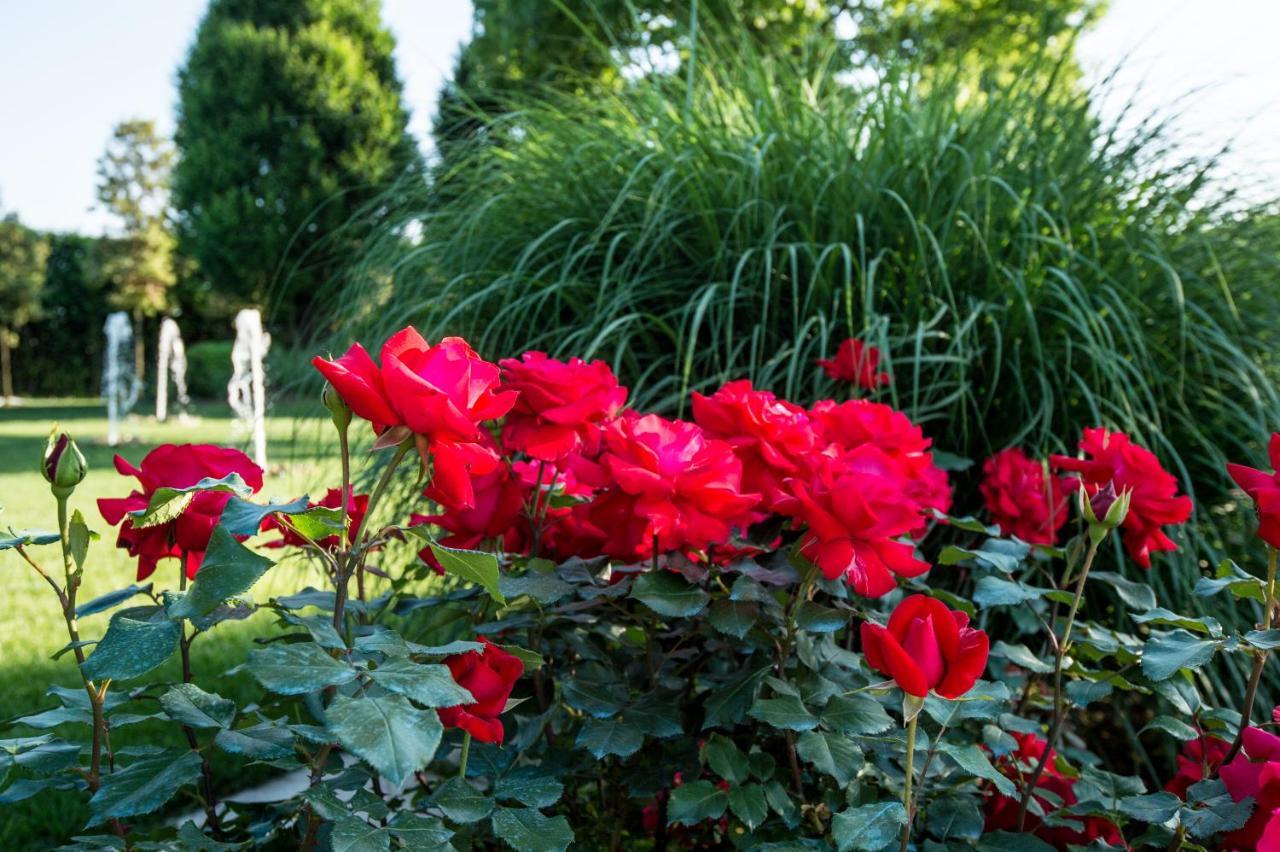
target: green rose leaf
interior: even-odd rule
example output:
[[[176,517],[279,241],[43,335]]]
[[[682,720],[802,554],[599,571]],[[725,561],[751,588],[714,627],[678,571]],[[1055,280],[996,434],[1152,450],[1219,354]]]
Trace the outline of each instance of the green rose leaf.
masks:
[[[690,617],[702,611],[710,598],[707,592],[698,587],[687,582],[681,576],[664,571],[655,573],[646,573],[637,578],[630,594],[660,615],[667,617]]]
[[[1151,720],[1139,733],[1143,733],[1149,730],[1160,730],[1179,740],[1188,741],[1196,739],[1199,735],[1195,728],[1183,721],[1167,715],[1160,715]]]
[[[1131,609],[1139,611],[1155,610],[1157,603],[1156,595],[1148,584],[1128,579],[1117,573],[1102,571],[1091,571],[1089,578],[1111,585],[1116,591],[1121,600]]]
[[[493,812],[491,823],[495,834],[518,852],[563,852],[574,842],[574,835],[565,816],[548,817],[533,808],[500,808]]]
[[[92,680],[120,680],[139,676],[164,663],[177,647],[181,636],[181,623],[168,618],[163,607],[153,605],[120,610],[113,614],[106,632],[82,667],[83,675]]]
[[[927,829],[941,840],[976,840],[982,835],[984,824],[984,816],[977,800],[970,797],[944,796],[930,803],[928,810]]]
[[[756,621],[759,610],[758,604],[752,602],[718,599],[712,603],[709,609],[708,618],[713,627],[721,632],[739,639],[744,638]]]
[[[386,828],[372,825],[360,818],[353,816],[347,816],[333,823],[330,847],[333,852],[387,852],[390,848],[390,831]]]
[[[893,725],[893,721],[883,706],[871,696],[863,693],[853,693],[833,697],[827,704],[822,713],[822,722],[838,732],[848,735],[871,735],[885,732]]]
[[[511,771],[499,779],[494,789],[495,797],[502,800],[515,800],[529,807],[538,808],[550,807],[560,800],[564,791],[564,784],[539,766],[524,766]]]
[[[849,622],[849,614],[838,610],[806,601],[799,608],[796,614],[796,625],[799,629],[819,633],[831,633],[841,629]]]
[[[694,825],[707,819],[715,819],[720,817],[728,805],[728,794],[709,781],[702,779],[686,783],[672,789],[668,806],[668,821],[672,824]]]
[[[410,849],[427,849],[444,847],[456,833],[438,819],[402,811],[395,816],[388,826],[392,834],[399,839]]]
[[[1241,599],[1249,599],[1262,603],[1265,598],[1265,585],[1262,580],[1246,572],[1231,560],[1224,560],[1217,566],[1214,578],[1200,577],[1194,587],[1194,594],[1205,597],[1216,595],[1227,590],[1235,597]]]
[[[1187,631],[1179,629],[1153,637],[1144,644],[1141,661],[1142,672],[1152,680],[1159,681],[1167,679],[1183,668],[1197,668],[1209,662],[1217,651],[1218,641],[1211,639],[1202,639]]]
[[[1015,786],[1011,780],[995,769],[984,750],[976,744],[960,745],[943,741],[937,744],[937,751],[955,761],[963,771],[969,775],[991,781],[1002,794],[1012,797],[1016,792]]]
[[[831,776],[842,787],[847,786],[860,771],[864,763],[862,751],[853,741],[839,734],[817,731],[808,731],[801,734],[797,742],[797,752],[801,758],[825,774]]]
[[[832,835],[840,852],[855,850],[862,852],[874,852],[885,848],[897,840],[906,821],[906,812],[901,802],[891,801],[876,803],[850,808],[834,815],[832,822]]]
[[[1256,648],[1264,650],[1272,650],[1280,646],[1280,629],[1270,629],[1266,630],[1252,630],[1246,633],[1242,638],[1248,644]]]
[[[198,754],[188,750],[180,752],[167,752],[137,760],[126,767],[103,776],[102,785],[89,801],[91,816],[88,826],[99,825],[112,818],[123,818],[151,813],[169,801],[184,785],[196,783],[201,771],[201,760]]]
[[[588,717],[583,722],[575,744],[580,748],[586,749],[598,759],[602,759],[608,755],[616,755],[623,758],[629,757],[640,749],[643,742],[643,734],[638,728],[618,719],[600,719]]]
[[[0,538],[0,550],[11,549],[28,545],[46,545],[58,542],[60,538],[59,533],[41,530],[29,530],[15,531],[10,527],[8,536]]]
[[[442,664],[420,664],[401,658],[389,660],[369,673],[375,682],[387,689],[405,696],[426,707],[449,707],[475,703],[475,699],[469,691],[456,683],[448,667]]]
[[[197,729],[210,728],[229,728],[236,716],[236,707],[235,703],[216,694],[207,692],[190,683],[182,683],[174,686],[159,698],[161,707],[168,716],[181,724]]]
[[[808,731],[818,726],[818,719],[807,710],[798,696],[783,695],[775,698],[756,700],[749,711],[751,717],[777,728],[796,731]]]
[[[152,582],[143,585],[135,584],[100,596],[78,606],[75,611],[77,618],[81,618],[111,609],[128,599],[136,595],[149,593],[153,587]]]
[[[710,736],[701,750],[701,757],[714,773],[735,786],[744,783],[748,778],[750,769],[748,757],[728,738],[716,732]]]
[[[358,674],[351,666],[330,656],[316,644],[309,642],[287,644],[278,643],[250,652],[247,665],[248,670],[265,688],[282,695],[304,694],[331,685],[339,685],[354,680]]]
[[[1180,822],[1193,837],[1204,840],[1218,834],[1238,830],[1244,826],[1253,812],[1253,802],[1247,798],[1236,803],[1221,780],[1205,780],[1192,785],[1187,792],[1187,803],[1180,809]]]
[[[1152,824],[1159,824],[1169,821],[1179,810],[1183,802],[1171,792],[1159,792],[1157,793],[1125,797],[1119,801],[1118,810],[1133,819]]]
[[[1052,590],[1027,585],[1018,581],[1007,580],[988,575],[979,579],[972,596],[973,601],[978,607],[983,609],[1000,606],[1016,606],[1042,598]]]
[[[773,667],[767,665],[753,671],[745,671],[735,678],[717,689],[712,690],[704,702],[705,715],[702,730],[714,727],[730,727],[742,721],[751,706],[760,683]]]
[[[309,499],[305,496],[289,502],[271,502],[265,505],[257,504],[237,496],[231,497],[225,505],[218,522],[218,526],[235,536],[251,536],[257,534],[265,518],[276,513],[292,515],[307,511]]]
[[[500,586],[500,576],[497,558],[491,553],[451,548],[439,544],[430,537],[427,525],[418,525],[402,528],[404,533],[424,540],[444,571],[449,574],[480,586],[498,603],[506,603],[505,598]]]
[[[131,523],[134,528],[144,528],[171,522],[177,519],[198,493],[207,491],[229,493],[242,498],[248,498],[253,492],[240,475],[233,472],[221,478],[203,478],[193,485],[184,488],[160,487],[155,490],[146,508],[129,513]]]
[[[432,803],[442,811],[449,820],[458,823],[468,824],[476,822],[486,817],[493,811],[494,801],[460,778],[454,776],[439,785],[431,798]]]
[[[1003,657],[1018,666],[1029,671],[1043,674],[1053,670],[1052,664],[1039,658],[1023,644],[1010,644],[1002,640],[997,642],[990,650],[990,655],[996,657]]]
[[[763,788],[755,784],[733,785],[728,792],[728,802],[730,811],[747,826],[749,830],[753,831],[764,823],[768,812],[766,796]]]
[[[555,574],[540,571],[531,568],[521,577],[501,576],[499,586],[504,596],[511,598],[527,595],[540,604],[546,606],[554,603],[574,592],[575,587],[559,578]]]
[[[172,618],[195,618],[209,614],[226,600],[247,592],[268,569],[274,565],[273,561],[254,552],[239,542],[224,528],[215,526],[199,571],[187,592],[168,607]]]
[[[433,759],[441,738],[442,726],[435,711],[417,709],[399,694],[377,696],[365,695],[354,699],[339,694],[325,710],[328,729],[347,750],[364,760],[394,784],[401,786]]]
[[[220,730],[215,737],[214,743],[225,751],[261,760],[272,760],[290,756],[294,751],[294,734],[287,728],[269,723],[263,723],[248,728]]]

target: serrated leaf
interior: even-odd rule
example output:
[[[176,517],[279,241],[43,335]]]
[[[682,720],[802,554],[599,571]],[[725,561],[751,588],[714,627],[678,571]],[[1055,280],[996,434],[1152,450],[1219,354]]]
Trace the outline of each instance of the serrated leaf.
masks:
[[[565,816],[548,817],[531,808],[500,808],[494,811],[491,822],[495,834],[518,852],[563,852],[574,842],[574,835]]]
[[[442,811],[449,820],[456,823],[469,824],[485,818],[494,810],[494,800],[487,797],[462,779],[454,776],[441,783],[431,797],[432,803]]]
[[[442,728],[438,715],[432,710],[419,710],[400,695],[366,696],[355,698],[338,695],[325,710],[326,726],[342,746],[368,763],[394,784],[401,786],[433,759],[441,738]]]
[[[310,642],[290,643],[277,643],[250,652],[247,665],[248,670],[265,688],[283,695],[304,694],[327,686],[348,683],[356,678],[357,672],[347,664],[333,658],[317,645]]]
[[[834,696],[827,704],[821,715],[824,724],[841,733],[849,735],[869,735],[883,733],[893,725],[893,721],[883,706],[870,695],[859,693]]]
[[[543,768],[535,766],[524,766],[511,771],[499,779],[494,789],[494,796],[499,799],[518,801],[529,807],[540,808],[550,807],[560,800],[564,791],[564,784]]]
[[[181,724],[197,729],[210,728],[228,728],[232,723],[236,714],[236,706],[234,702],[214,693],[209,693],[190,683],[181,683],[170,688],[159,700],[162,708],[168,716]]]
[[[1244,642],[1256,648],[1264,650],[1272,650],[1280,646],[1280,629],[1270,629],[1266,630],[1252,630],[1248,632],[1242,637]]]
[[[217,524],[231,534],[237,536],[251,536],[257,534],[265,518],[276,513],[292,515],[307,511],[309,500],[306,495],[290,502],[270,502],[264,505],[255,503],[237,496],[232,496],[225,505]]]
[[[749,765],[748,758],[728,737],[715,733],[710,736],[700,750],[700,755],[714,773],[735,786],[745,782],[749,774]]]
[[[12,549],[29,545],[37,545],[41,546],[55,543],[60,540],[60,535],[54,532],[32,529],[17,531],[10,529],[8,537],[0,537],[0,550]]]
[[[1225,590],[1238,599],[1249,599],[1262,603],[1265,598],[1265,586],[1262,580],[1244,571],[1231,560],[1224,560],[1217,566],[1214,578],[1201,577],[1197,581],[1193,590],[1197,596],[1210,596],[1218,594]]]
[[[849,622],[849,615],[836,609],[822,606],[807,600],[798,608],[795,618],[796,625],[799,629],[819,633],[832,633],[845,627]]]
[[[447,547],[436,542],[430,536],[427,524],[403,528],[404,533],[417,537],[425,541],[438,562],[446,573],[480,586],[498,603],[505,604],[506,600],[500,588],[500,575],[497,558],[493,554],[489,553]]]
[[[429,849],[444,848],[455,833],[438,819],[404,811],[396,815],[387,827],[393,834],[404,842],[407,849]]]
[[[1023,644],[1011,644],[1001,640],[996,643],[990,650],[990,655],[996,657],[1003,657],[1018,666],[1029,671],[1043,674],[1053,670],[1052,664],[1038,657]]]
[[[1197,668],[1209,662],[1216,652],[1218,643],[1212,639],[1202,639],[1185,630],[1178,629],[1149,639],[1143,646],[1141,665],[1144,674],[1153,680],[1159,681],[1169,678],[1183,668]]]
[[[839,734],[817,731],[808,731],[801,734],[797,742],[797,752],[801,759],[811,764],[821,772],[834,778],[841,787],[848,785],[863,767],[864,761],[862,751],[853,741]]]
[[[1205,840],[1219,834],[1238,830],[1244,826],[1253,812],[1254,805],[1250,798],[1235,801],[1221,780],[1215,779],[1195,783],[1187,790],[1187,803],[1180,811],[1180,822],[1192,836],[1198,839]]]
[[[832,823],[832,836],[840,852],[855,850],[862,852],[875,852],[885,848],[897,840],[907,820],[905,809],[901,802],[886,801],[849,808],[833,816]]]
[[[1187,723],[1173,717],[1165,715],[1161,715],[1152,719],[1139,733],[1143,733],[1149,730],[1160,730],[1181,741],[1188,741],[1196,739],[1199,735],[1196,729]]]
[[[575,744],[593,754],[599,760],[608,755],[616,755],[623,758],[629,757],[640,749],[643,742],[643,734],[636,727],[615,719],[600,719],[588,717],[584,719]]]
[[[1113,685],[1107,680],[1099,681],[1075,680],[1068,683],[1065,688],[1066,696],[1071,703],[1078,707],[1084,707],[1091,703],[1102,700],[1110,696],[1113,691]]]
[[[1169,821],[1178,811],[1183,802],[1171,792],[1158,792],[1151,794],[1131,796],[1123,798],[1119,801],[1118,810],[1130,818],[1143,822],[1154,824],[1159,824]]]
[[[1017,793],[1013,782],[994,768],[985,752],[976,744],[961,745],[943,741],[936,744],[937,751],[955,761],[963,771],[972,776],[992,782],[1000,793],[1012,797]]]
[[[512,599],[526,594],[542,605],[550,605],[573,593],[576,588],[553,574],[530,569],[521,577],[502,576],[499,584],[504,596]]]
[[[98,539],[99,535],[89,529],[81,512],[77,509],[73,512],[68,525],[68,549],[75,565],[79,571],[83,571],[85,564],[90,541]]]
[[[174,618],[194,618],[207,615],[228,599],[246,593],[275,562],[244,546],[223,528],[215,526],[198,573],[186,593],[169,607],[169,615]]]
[[[85,676],[92,680],[120,680],[139,676],[164,663],[177,647],[181,636],[181,624],[167,617],[162,606],[147,606],[119,610],[112,615],[106,632],[81,668]]]
[[[747,826],[748,830],[753,831],[762,825],[767,817],[768,809],[766,798],[763,788],[755,784],[733,785],[728,792],[728,803],[730,811]]]
[[[1141,613],[1132,613],[1131,618],[1136,622],[1142,624],[1153,624],[1165,626],[1179,627],[1190,631],[1202,633],[1216,638],[1222,636],[1222,629],[1220,623],[1212,617],[1194,617],[1181,615],[1162,608],[1156,608],[1147,612]]]
[[[122,589],[107,593],[77,607],[75,612],[78,619],[110,609],[138,594],[147,594],[153,589],[153,583],[135,584]]]
[[[332,827],[330,849],[334,852],[387,852],[390,848],[390,833],[388,829],[370,824],[363,819],[353,816],[347,816],[335,822]]]
[[[1004,831],[997,831],[984,834],[978,843],[979,852],[1055,852],[1055,847],[1029,834]]]
[[[177,519],[199,492],[226,492],[242,498],[248,498],[253,492],[240,475],[233,472],[221,478],[205,477],[193,485],[181,488],[162,486],[154,491],[146,508],[128,513],[133,528],[140,529],[167,523]]]
[[[197,753],[189,751],[169,752],[137,760],[122,769],[104,775],[101,786],[89,801],[91,816],[88,826],[99,825],[112,818],[124,818],[151,813],[166,803],[184,786],[195,783],[200,776],[201,760]]]
[[[406,659],[391,659],[369,673],[373,680],[390,691],[401,694],[426,707],[449,707],[475,703],[475,699],[471,692],[456,683],[448,667],[442,664],[419,664]]]
[[[927,814],[927,827],[930,833],[943,840],[976,840],[982,835],[984,824],[984,817],[977,801],[971,797],[945,796],[930,802]]]
[[[1157,604],[1156,595],[1148,584],[1128,579],[1117,573],[1102,571],[1094,571],[1090,573],[1089,578],[1111,585],[1116,591],[1121,600],[1132,610],[1143,611],[1154,609]]]
[[[214,741],[217,746],[228,752],[244,755],[258,760],[272,760],[290,756],[294,751],[292,733],[289,729],[268,723],[263,723],[248,728],[238,729],[222,729],[216,735]]]
[[[660,615],[667,617],[689,617],[695,615],[704,609],[710,597],[706,591],[685,581],[682,577],[673,573],[662,571],[642,574],[636,580],[630,594]]]
[[[999,606],[1018,606],[1044,597],[1052,590],[1030,586],[1021,582],[1002,579],[990,575],[980,578],[971,597],[977,606],[984,609]]]
[[[757,698],[749,711],[749,715],[753,718],[777,728],[796,731],[807,731],[816,727],[819,721],[805,707],[800,698],[788,695],[783,695],[778,697],[766,699]]]
[[[753,702],[756,691],[760,683],[773,667],[764,666],[754,671],[744,671],[737,677],[718,689],[711,692],[704,701],[705,714],[702,730],[718,726],[731,727],[741,721],[747,713]]]
[[[671,790],[667,813],[669,824],[694,825],[707,819],[716,819],[720,817],[728,805],[728,794],[708,780],[700,779],[682,784]]]
[[[759,610],[759,605],[753,602],[717,599],[709,606],[708,619],[712,626],[721,632],[739,639],[745,637],[755,623]]]

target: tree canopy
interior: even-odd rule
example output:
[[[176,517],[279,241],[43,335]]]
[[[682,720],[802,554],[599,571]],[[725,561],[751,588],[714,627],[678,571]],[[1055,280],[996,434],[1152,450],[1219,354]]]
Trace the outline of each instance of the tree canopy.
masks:
[[[377,0],[212,0],[180,75],[176,141],[180,156],[173,180],[181,249],[198,263],[200,285],[219,295],[202,303],[219,306],[228,314],[245,305],[265,306],[278,332],[301,331],[309,319],[308,306],[334,280],[350,247],[377,217],[353,215],[366,210],[391,180],[418,163],[419,155],[406,129],[407,119],[392,58],[393,38],[381,24]]]

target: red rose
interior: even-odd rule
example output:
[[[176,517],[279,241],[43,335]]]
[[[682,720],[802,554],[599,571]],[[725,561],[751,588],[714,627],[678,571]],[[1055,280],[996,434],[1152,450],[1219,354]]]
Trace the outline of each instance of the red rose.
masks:
[[[989,642],[986,632],[968,627],[968,617],[964,612],[950,610],[940,601],[927,595],[917,594],[904,598],[891,614],[887,628],[871,622],[863,622],[861,629],[864,656],[872,668],[890,677],[908,694],[924,698],[932,689],[945,698],[955,699],[969,691],[985,668],[988,656]]]
[[[266,547],[304,546],[308,543],[286,522],[282,525],[273,514],[263,520],[262,528],[263,532],[274,529],[281,529],[282,537],[262,544]],[[350,494],[347,504],[347,515],[349,519],[348,541],[356,542],[367,508],[369,496]],[[341,488],[329,488],[324,498],[319,501],[309,501],[308,507],[340,508],[341,503]],[[340,545],[340,536],[335,534],[314,541],[322,548],[329,551],[336,551]]]
[[[527,549],[529,536],[524,514],[525,502],[533,492],[514,476],[506,465],[500,465],[495,471],[474,478],[474,500],[472,506],[450,505],[450,495],[433,485],[423,493],[426,497],[440,504],[441,513],[428,515],[412,514],[411,525],[433,523],[449,533],[438,541],[444,546],[463,549],[488,549],[496,545],[505,553],[523,553]],[[436,562],[428,547],[418,554],[433,568],[437,568]]]
[[[521,451],[533,458],[544,461],[560,460],[571,453],[593,454],[598,450],[601,424],[615,417],[626,401],[627,389],[619,385],[612,371],[603,361],[585,362],[576,357],[564,362],[549,358],[543,352],[527,352],[519,359],[506,359],[500,362],[504,388],[518,393],[517,402],[508,415],[503,432],[503,443],[510,451]]]
[[[837,458],[824,457],[810,480],[791,479],[786,482],[793,495],[779,504],[778,510],[808,527],[801,540],[801,551],[829,580],[844,575],[855,592],[866,597],[880,597],[896,587],[895,576],[912,577],[928,572],[930,565],[915,558],[913,545],[897,539],[910,533],[919,523],[919,505],[905,496],[908,486],[891,459],[875,446],[865,445]]]
[[[1085,846],[1099,839],[1116,846],[1124,846],[1123,837],[1115,825],[1101,817],[1074,817],[1062,812],[1078,801],[1074,792],[1075,778],[1064,775],[1057,767],[1058,755],[1052,749],[1036,788],[1050,795],[1034,797],[1045,813],[1056,813],[1056,820],[1070,820],[1080,826],[1063,825],[1045,826],[1041,818],[1028,810],[1024,830],[1060,850],[1073,845]],[[995,761],[996,769],[1019,785],[1023,784],[1034,771],[1047,745],[1044,739],[1034,734],[1013,732],[1012,736],[1018,744],[1018,750]],[[993,792],[986,802],[985,832],[1018,831],[1020,799]]]
[[[1019,448],[1012,447],[994,454],[983,464],[984,478],[979,488],[988,511],[1003,533],[1013,535],[1031,544],[1053,545],[1057,540],[1059,531],[1068,518],[1068,496],[1079,484],[1073,477],[1049,476],[1041,463],[1030,458]]]
[[[881,353],[877,348],[865,344],[859,340],[851,338],[841,343],[834,359],[819,359],[818,363],[832,379],[853,383],[867,390],[873,390],[879,386],[891,384],[891,377],[887,372],[878,372]]]
[[[1163,468],[1153,453],[1131,442],[1127,435],[1100,428],[1087,428],[1078,447],[1093,458],[1081,459],[1058,455],[1051,456],[1051,464],[1056,468],[1079,473],[1087,495],[1091,497],[1110,484],[1118,494],[1128,488],[1132,491],[1130,510],[1122,525],[1122,534],[1128,554],[1142,567],[1149,568],[1151,551],[1172,551],[1178,549],[1161,528],[1165,525],[1180,524],[1188,520],[1192,509],[1191,498],[1176,495],[1178,481]]]
[[[1177,760],[1178,769],[1174,777],[1165,786],[1165,790],[1185,799],[1189,787],[1212,776],[1213,772],[1218,768],[1230,747],[1229,743],[1218,738],[1201,734],[1196,738],[1187,742]]]
[[[505,707],[515,683],[523,675],[524,667],[521,660],[481,637],[482,651],[473,651],[448,657],[444,661],[449,668],[455,681],[470,692],[476,703],[436,709],[444,726],[460,728],[481,742],[498,743],[503,742],[504,730],[499,717]]]
[[[1280,433],[1273,433],[1269,443],[1269,458],[1274,472],[1270,473],[1237,464],[1227,464],[1227,471],[1240,488],[1245,491],[1254,503],[1259,522],[1258,536],[1273,547],[1280,548],[1280,471]]]
[[[1239,802],[1246,798],[1252,798],[1256,804],[1250,820],[1240,829],[1226,836],[1222,848],[1226,850],[1258,850],[1262,852],[1278,852],[1280,848],[1280,737],[1255,727],[1248,727],[1243,733],[1243,748],[1230,763],[1220,768],[1219,774],[1233,800]]]
[[[695,421],[708,435],[728,442],[742,463],[744,490],[761,494],[764,508],[772,510],[788,493],[784,483],[786,478],[801,475],[810,457],[819,448],[814,426],[805,410],[766,391],[753,389],[750,380],[728,382],[709,398],[696,392],[692,393],[692,413]]]
[[[214,527],[231,495],[225,492],[199,491],[175,521],[135,530],[127,513],[145,509],[159,487],[186,488],[205,478],[220,479],[232,473],[237,473],[255,493],[263,484],[263,471],[240,451],[216,446],[187,444],[157,446],[143,460],[140,468],[136,468],[118,454],[114,460],[117,471],[123,475],[136,477],[143,488],[123,498],[102,498],[98,500],[99,510],[109,525],[121,524],[117,544],[138,558],[137,581],[144,580],[155,571],[159,559],[186,557],[185,571],[188,577],[194,577],[201,563]]]
[[[356,343],[342,358],[332,361],[316,357],[312,362],[355,413],[371,421],[376,431],[402,425],[415,435],[424,464],[430,456],[434,485],[451,495],[451,504],[472,506],[474,498],[470,476],[488,473],[497,467],[499,459],[477,424],[504,416],[515,402],[515,393],[497,391],[499,368],[479,358],[462,338],[448,337],[431,347],[411,325],[394,334],[381,348],[381,367]]]
[[[592,519],[612,536],[605,551],[622,560],[652,556],[655,535],[660,551],[698,550],[727,539],[733,526],[745,524],[760,496],[741,493],[742,465],[727,442],[708,439],[696,424],[680,421],[668,421],[656,415],[638,416],[630,412],[610,423],[604,431],[605,450],[600,460],[613,485],[593,503]]]
[[[951,491],[946,472],[936,466],[931,449],[932,441],[924,436],[922,429],[901,412],[888,405],[867,400],[854,400],[839,404],[827,400],[816,403],[811,412],[827,454],[839,455],[866,445],[875,446],[891,459],[904,482],[903,494],[923,508],[931,508],[946,513],[951,504]],[[925,531],[925,517],[922,513],[913,532],[919,534]]]

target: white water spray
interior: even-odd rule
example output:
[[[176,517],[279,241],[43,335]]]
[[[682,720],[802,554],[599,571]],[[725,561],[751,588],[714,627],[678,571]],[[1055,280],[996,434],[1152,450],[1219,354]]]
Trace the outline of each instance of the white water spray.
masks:
[[[233,374],[228,386],[228,398],[241,423],[252,435],[254,462],[265,471],[267,467],[265,425],[265,377],[263,365],[271,340],[262,328],[261,315],[257,309],[243,309],[235,317],[236,338],[232,351]]]
[[[168,413],[168,393],[170,377],[174,385],[176,401],[182,415],[189,404],[186,382],[186,372],[187,364],[184,345],[179,328],[175,320],[167,317],[161,322],[158,349],[158,363],[156,393],[156,419],[162,422],[166,420]]]
[[[102,384],[102,396],[106,402],[108,411],[108,444],[115,447],[120,441],[120,421],[131,411],[139,396],[141,385],[134,367],[132,326],[127,312],[120,311],[109,314],[104,327],[106,338],[106,349],[104,356]]]

